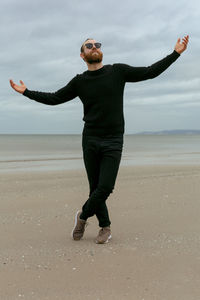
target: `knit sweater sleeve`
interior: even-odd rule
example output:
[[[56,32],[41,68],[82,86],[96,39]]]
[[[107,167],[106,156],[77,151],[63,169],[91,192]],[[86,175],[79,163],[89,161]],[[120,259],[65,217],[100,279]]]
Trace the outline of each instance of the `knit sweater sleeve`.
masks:
[[[44,104],[51,105],[57,105],[71,100],[78,96],[76,86],[77,77],[78,75],[75,76],[75,77],[71,79],[67,85],[60,89],[55,92],[50,92],[52,93],[46,92],[34,91],[27,89],[24,91],[23,95],[31,99]]]
[[[151,65],[147,67],[136,67],[125,64],[120,63],[118,64],[114,64],[115,67],[117,67],[122,77],[124,78],[125,82],[134,82],[141,81],[154,78],[161,74],[163,72],[175,61],[176,61],[180,54],[174,50],[171,54]]]

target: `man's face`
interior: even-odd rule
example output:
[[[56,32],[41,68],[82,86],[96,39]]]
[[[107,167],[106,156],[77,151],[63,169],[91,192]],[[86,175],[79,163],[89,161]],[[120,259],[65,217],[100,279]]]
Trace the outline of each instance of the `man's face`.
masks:
[[[94,44],[95,42],[96,44],[96,40],[87,40],[84,44],[83,46],[84,50],[80,55],[87,63],[92,64],[101,62],[103,58],[103,54],[99,47],[98,49],[97,49]],[[88,43],[93,43],[93,47],[90,49],[89,49],[84,45]]]

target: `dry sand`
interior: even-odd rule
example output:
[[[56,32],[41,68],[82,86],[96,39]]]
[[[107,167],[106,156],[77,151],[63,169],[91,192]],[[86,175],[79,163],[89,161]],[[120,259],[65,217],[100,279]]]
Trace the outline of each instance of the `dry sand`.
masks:
[[[109,197],[107,201],[111,219],[112,239],[108,244],[97,245],[94,241],[99,229],[96,217],[88,218],[89,223],[83,239],[79,241],[72,240],[71,231],[74,225],[74,215],[88,197],[88,183],[85,170],[46,172],[33,172],[6,174],[1,174],[0,187],[1,191],[0,200],[0,235],[1,239],[0,250],[0,300],[18,299],[59,300],[65,299],[74,300],[121,300],[125,299],[138,300],[200,300],[200,166],[185,166],[164,166],[120,167],[114,191]]]

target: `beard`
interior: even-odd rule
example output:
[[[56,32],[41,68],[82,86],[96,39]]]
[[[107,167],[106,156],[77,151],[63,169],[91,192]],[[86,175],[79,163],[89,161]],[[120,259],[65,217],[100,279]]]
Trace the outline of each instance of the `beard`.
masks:
[[[86,59],[84,60],[90,64],[99,63],[101,62],[103,57],[103,53],[101,52],[99,52],[95,50],[92,50],[94,51],[90,51],[92,52],[88,54],[85,54],[84,58]]]

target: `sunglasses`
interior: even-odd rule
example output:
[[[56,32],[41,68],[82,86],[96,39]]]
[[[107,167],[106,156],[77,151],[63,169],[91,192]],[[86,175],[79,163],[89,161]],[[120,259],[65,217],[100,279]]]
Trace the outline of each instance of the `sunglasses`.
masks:
[[[94,43],[87,43],[85,44],[86,48],[90,49],[94,48],[93,47],[94,44],[97,49],[101,47],[101,43],[97,42],[96,43],[92,44]]]

